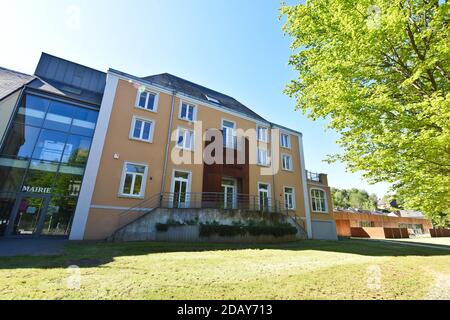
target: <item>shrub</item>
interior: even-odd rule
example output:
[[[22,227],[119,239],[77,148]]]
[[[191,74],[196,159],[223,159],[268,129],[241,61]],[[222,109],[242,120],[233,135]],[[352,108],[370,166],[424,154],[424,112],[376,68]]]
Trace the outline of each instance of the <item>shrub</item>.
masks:
[[[170,219],[165,223],[157,223],[155,226],[157,231],[160,232],[167,232],[170,226],[171,227],[182,226],[186,224],[184,223]]]
[[[155,227],[158,232],[167,232],[169,227],[170,226],[166,223],[157,223]]]
[[[201,224],[199,233],[200,237],[209,237],[215,234],[224,237],[231,237],[239,235],[243,236],[249,234],[253,236],[258,236],[269,235],[276,237],[280,237],[288,235],[294,235],[297,233],[297,229],[289,224],[285,224],[269,225],[262,224],[242,225],[237,224],[231,225],[221,225]]]

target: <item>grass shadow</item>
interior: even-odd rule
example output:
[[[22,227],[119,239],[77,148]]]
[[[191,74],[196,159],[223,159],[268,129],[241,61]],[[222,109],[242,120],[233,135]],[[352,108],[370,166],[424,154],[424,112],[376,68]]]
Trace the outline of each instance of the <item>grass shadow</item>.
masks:
[[[101,242],[71,242],[67,243],[63,254],[52,256],[30,256],[0,257],[0,269],[33,268],[66,268],[72,265],[76,265],[82,268],[98,267],[109,263],[118,257],[135,256],[140,256],[152,254],[184,252],[201,252],[231,250],[256,250],[321,251],[333,253],[340,253],[379,257],[430,256],[441,256],[450,255],[449,250],[443,250],[439,247],[433,248],[413,246],[393,243],[349,239],[337,241],[322,241],[314,240],[300,241],[278,244],[240,244],[218,243],[190,243],[146,242],[115,243]]]

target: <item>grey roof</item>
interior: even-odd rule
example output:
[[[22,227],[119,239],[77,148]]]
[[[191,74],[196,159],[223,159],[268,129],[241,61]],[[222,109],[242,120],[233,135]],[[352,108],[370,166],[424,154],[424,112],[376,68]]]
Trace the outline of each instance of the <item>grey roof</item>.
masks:
[[[268,122],[268,121],[235,99],[229,96],[205,87],[173,75],[168,73],[160,74],[141,78],[144,80],[179,91],[197,99],[206,101],[209,103],[243,114],[259,121]],[[216,99],[220,102],[219,104],[209,101],[206,96]]]
[[[104,90],[106,82],[106,73],[69,61],[43,52],[36,69],[35,75],[53,84],[61,84],[96,93],[102,94]]]
[[[400,215],[401,217],[414,218],[425,218],[424,214],[422,212],[410,210],[400,210]]]
[[[42,78],[37,78],[27,85],[27,88],[33,89],[46,92],[52,94],[58,95],[67,98],[99,106],[101,105],[102,98],[103,94],[80,89],[75,87],[69,87],[65,84],[54,81],[41,79]]]
[[[8,69],[0,67],[0,100],[4,98],[17,90],[21,88],[26,84],[36,78],[33,76],[22,73]]]

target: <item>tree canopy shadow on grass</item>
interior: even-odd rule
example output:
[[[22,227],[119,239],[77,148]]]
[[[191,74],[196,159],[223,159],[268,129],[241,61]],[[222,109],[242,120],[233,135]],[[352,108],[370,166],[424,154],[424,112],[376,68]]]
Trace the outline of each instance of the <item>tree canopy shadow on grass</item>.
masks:
[[[219,243],[139,242],[118,243],[94,242],[67,243],[63,254],[52,256],[28,256],[0,257],[0,269],[33,268],[41,269],[54,268],[66,268],[73,265],[83,268],[99,267],[114,261],[116,257],[141,256],[152,254],[185,252],[202,252],[236,250],[264,250],[297,251],[321,251],[333,253],[342,253],[376,257],[437,256],[450,256],[450,251],[440,249],[439,247],[433,248],[408,246],[400,244],[350,239],[352,240],[328,241],[310,240],[276,244],[241,244]]]

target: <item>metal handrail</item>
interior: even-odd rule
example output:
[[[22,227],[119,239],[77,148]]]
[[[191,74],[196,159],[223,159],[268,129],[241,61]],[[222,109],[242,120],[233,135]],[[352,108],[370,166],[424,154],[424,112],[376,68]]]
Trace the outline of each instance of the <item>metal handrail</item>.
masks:
[[[168,208],[215,209],[235,210],[240,209],[270,213],[287,213],[288,209],[286,209],[281,201],[275,201],[270,197],[265,197],[264,201],[260,196],[238,193],[229,198],[222,192],[193,192],[179,193],[168,192],[160,194],[155,194],[135,205],[120,213],[121,217],[131,212],[140,211],[146,208],[150,209],[159,208]]]
[[[259,196],[239,193],[229,197],[223,192],[190,192],[188,193],[163,193],[161,197],[161,202],[160,207],[165,208],[184,208],[225,209],[232,210],[241,209],[274,213],[280,213],[284,208],[281,201],[273,201],[273,199],[269,197],[265,197],[264,200]]]
[[[306,171],[307,175],[307,179],[311,181],[321,182],[320,181],[320,175],[319,173],[309,172],[311,171]]]

